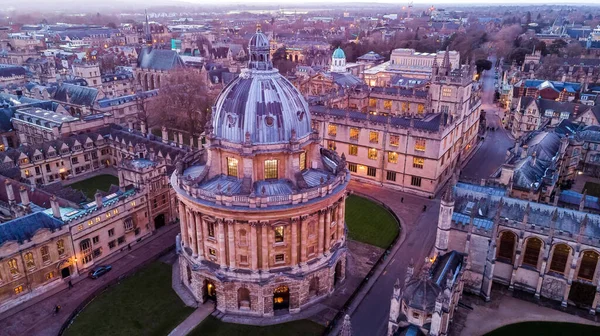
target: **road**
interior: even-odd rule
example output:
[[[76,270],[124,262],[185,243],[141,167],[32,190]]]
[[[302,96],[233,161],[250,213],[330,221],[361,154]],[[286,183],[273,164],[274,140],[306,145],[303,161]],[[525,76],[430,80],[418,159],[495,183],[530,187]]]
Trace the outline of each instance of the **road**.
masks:
[[[353,335],[385,335],[387,331],[387,324],[392,291],[395,281],[399,278],[404,281],[407,266],[412,258],[416,264],[415,269],[419,269],[424,260],[431,252],[435,239],[439,207],[439,201],[423,198],[370,185],[351,185],[351,188],[366,194],[383,202],[388,206],[401,218],[406,237],[395,254],[390,256],[390,262],[354,312],[351,317]],[[423,205],[427,205],[427,210],[423,212]]]
[[[497,128],[497,131],[487,131],[483,142],[467,164],[461,171],[461,177],[471,180],[479,180],[485,178],[489,178],[505,161],[507,149],[514,147],[515,141],[510,138],[507,131],[503,127],[498,114],[501,109],[494,104],[494,70],[483,72],[483,84],[482,109],[486,111],[486,121],[488,126]],[[495,65],[496,58],[489,58]]]

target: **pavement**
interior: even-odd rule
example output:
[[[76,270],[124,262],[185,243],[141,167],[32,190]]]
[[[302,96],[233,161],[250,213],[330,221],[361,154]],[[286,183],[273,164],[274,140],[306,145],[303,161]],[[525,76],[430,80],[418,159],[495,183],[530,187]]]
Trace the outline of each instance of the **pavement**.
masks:
[[[380,265],[368,283],[350,306],[347,312],[351,317],[352,330],[355,335],[384,335],[387,331],[387,322],[389,314],[389,305],[394,284],[398,278],[404,279],[407,266],[413,258],[417,270],[432,250],[435,239],[439,207],[439,201],[434,200],[355,181],[351,181],[349,188],[385,203],[398,217],[401,222],[401,238],[392,250],[384,263]],[[336,328],[330,334],[335,336]],[[423,206],[428,206],[425,212]]]
[[[494,104],[494,71],[484,71],[482,80],[483,84],[482,109],[486,111],[486,118],[487,126],[496,127],[497,131],[486,131],[485,138],[474,154],[463,168],[461,172],[461,178],[476,181],[490,177],[505,161],[507,150],[513,147],[515,142],[510,135],[510,133],[503,128],[499,115],[502,110]],[[495,58],[489,59],[495,64]]]
[[[176,236],[179,232],[179,225],[173,224],[160,229],[151,236],[132,246],[132,250],[120,252],[104,260],[102,264],[111,264],[114,268],[103,276],[95,280],[89,278],[84,275],[73,280],[74,288],[68,289],[66,284],[37,297],[5,312],[0,315],[0,335],[5,336],[56,336],[75,310],[91,296],[97,293],[107,286],[155,259],[174,245]],[[53,311],[56,305],[61,305],[61,311],[55,315]]]
[[[207,317],[215,310],[215,303],[208,301],[201,305],[181,323],[168,334],[168,336],[184,336],[189,333]]]

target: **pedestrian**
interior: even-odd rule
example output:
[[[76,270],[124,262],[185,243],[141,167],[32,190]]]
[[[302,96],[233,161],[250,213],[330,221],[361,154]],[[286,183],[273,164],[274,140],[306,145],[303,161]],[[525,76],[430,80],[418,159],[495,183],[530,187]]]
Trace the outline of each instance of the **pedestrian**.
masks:
[[[427,208],[427,207],[425,204],[423,207],[423,212],[425,212]]]
[[[405,198],[401,197],[401,203],[403,203],[404,199]]]
[[[131,244],[128,244],[128,249],[131,250]]]
[[[68,283],[68,287],[69,289],[73,288],[73,285],[71,280],[69,280]]]
[[[57,304],[55,307],[54,311],[55,315],[58,314],[61,308],[61,306]]]

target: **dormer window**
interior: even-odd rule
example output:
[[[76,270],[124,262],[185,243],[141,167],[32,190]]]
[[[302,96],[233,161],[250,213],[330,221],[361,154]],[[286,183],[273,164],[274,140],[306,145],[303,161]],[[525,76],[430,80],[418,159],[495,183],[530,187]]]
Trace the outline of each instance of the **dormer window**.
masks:
[[[81,146],[80,145],[76,145],[73,147],[73,151],[74,149],[76,151],[81,149]]]
[[[24,158],[20,160],[21,164],[27,164],[29,163],[29,159],[28,158]]]

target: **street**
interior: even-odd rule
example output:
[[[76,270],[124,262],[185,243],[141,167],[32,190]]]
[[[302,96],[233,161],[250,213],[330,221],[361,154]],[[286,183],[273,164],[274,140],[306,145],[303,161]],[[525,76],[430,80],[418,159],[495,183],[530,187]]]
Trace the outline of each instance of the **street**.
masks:
[[[389,256],[390,262],[354,312],[351,317],[352,328],[355,335],[384,335],[386,331],[393,286],[397,279],[404,281],[406,269],[412,258],[414,261],[416,270],[418,270],[426,257],[430,255],[435,239],[439,207],[439,201],[419,197],[391,190],[386,190],[381,187],[363,184],[357,189],[357,183],[350,187],[383,202],[393,210],[402,219],[402,229],[406,234],[406,238],[394,255]],[[423,212],[423,205],[427,205],[427,210]],[[403,196],[405,202],[400,202]]]
[[[503,127],[500,119],[497,113],[501,109],[494,104],[494,70],[484,71],[482,80],[483,84],[482,109],[486,111],[486,116],[487,126],[496,128],[496,131],[487,131],[483,142],[467,164],[462,170],[461,177],[470,180],[479,180],[484,178],[488,178],[504,163],[507,150],[513,147],[515,141],[510,138],[507,131]],[[490,62],[495,63],[495,58],[490,58]]]

